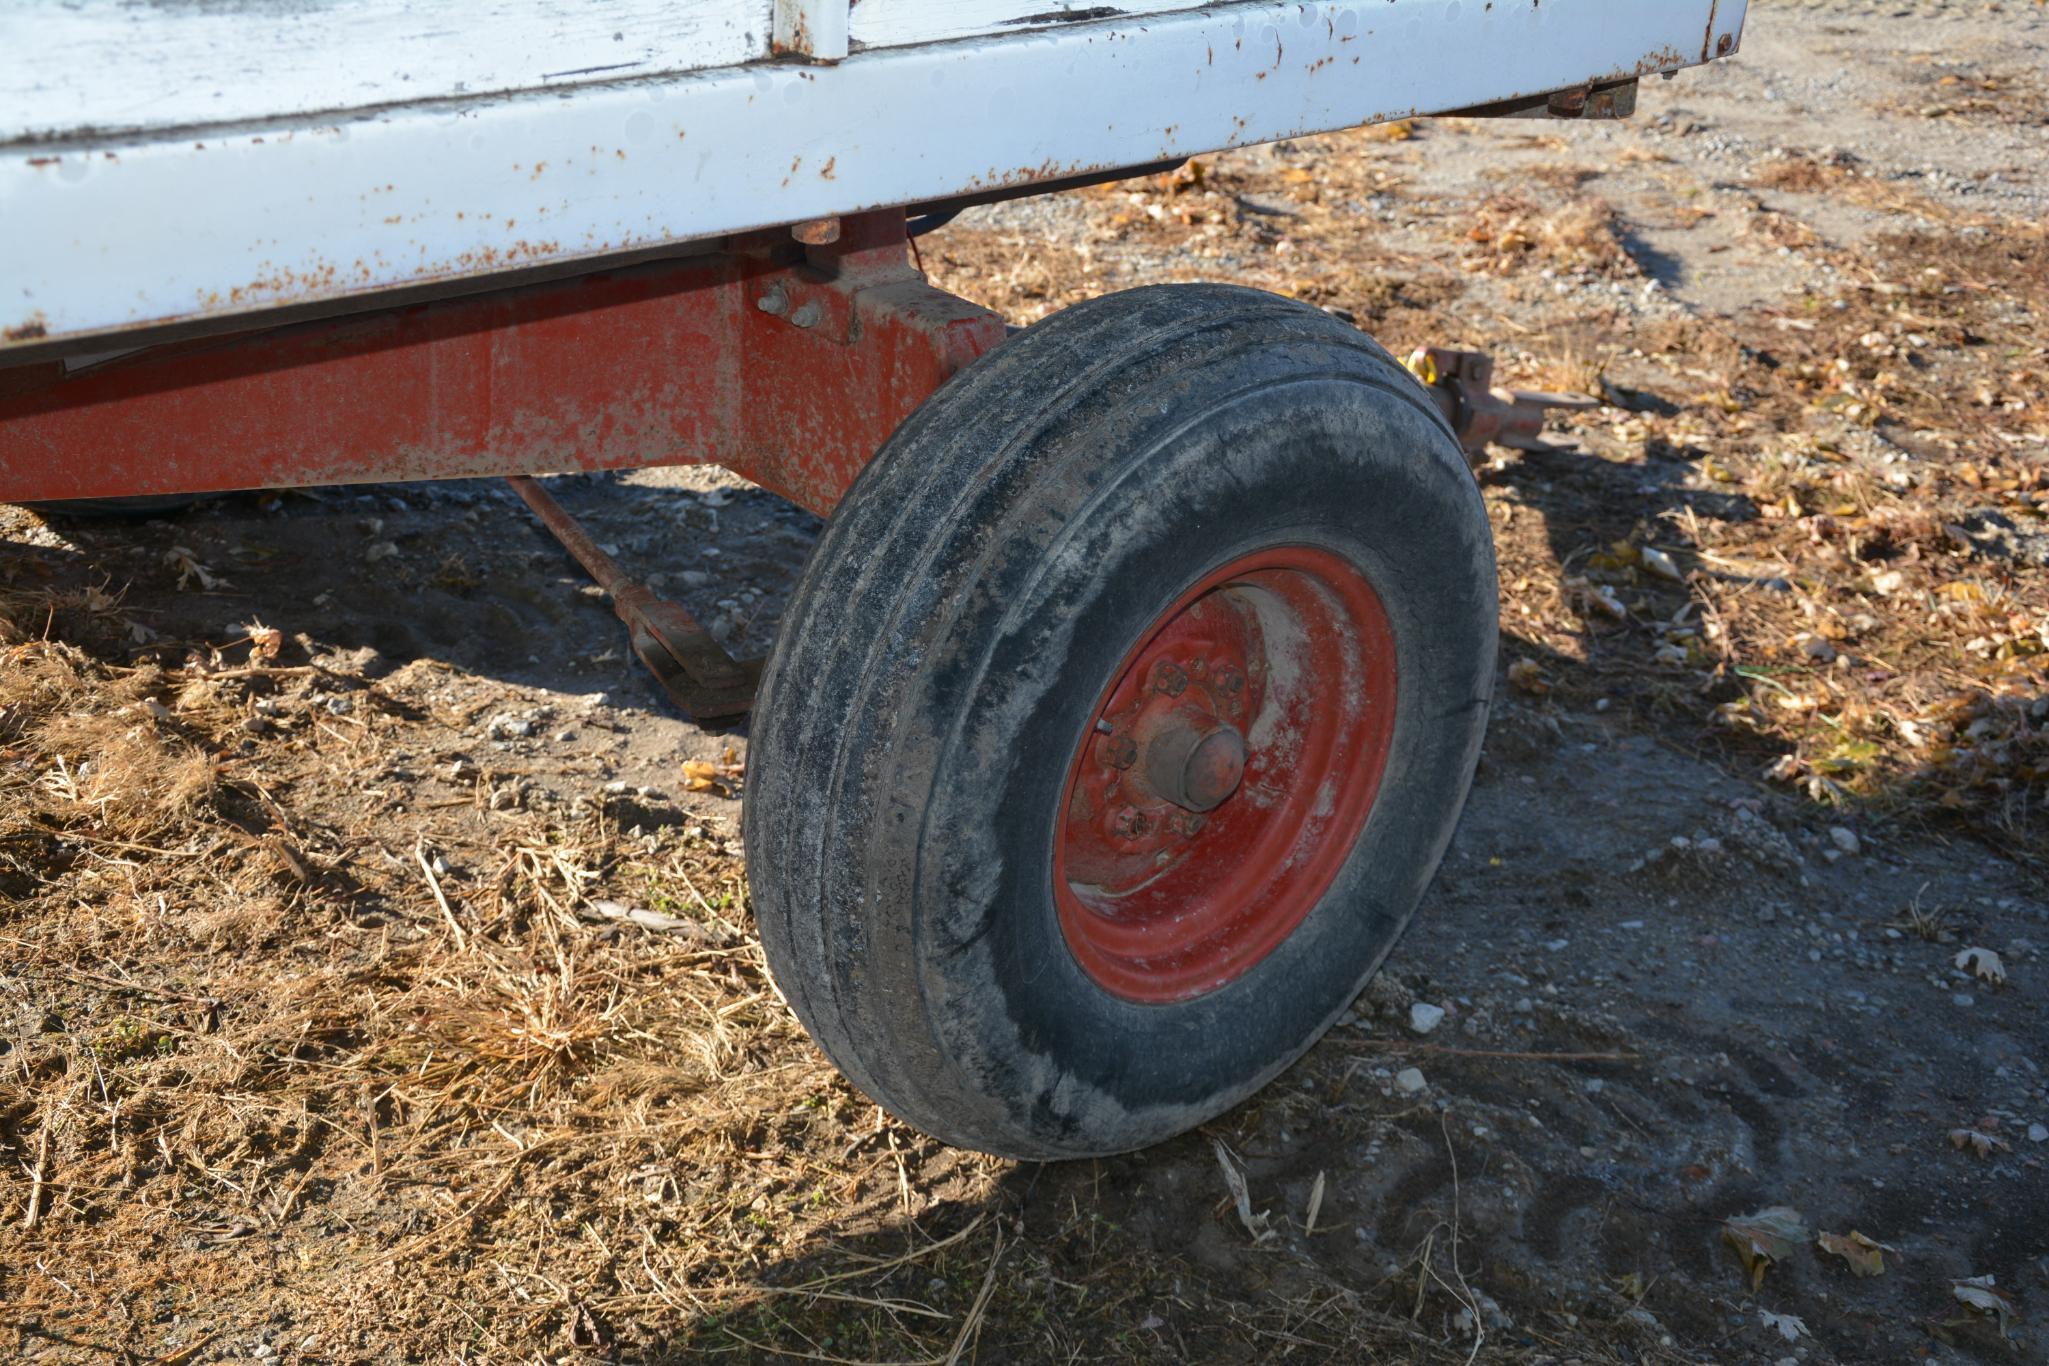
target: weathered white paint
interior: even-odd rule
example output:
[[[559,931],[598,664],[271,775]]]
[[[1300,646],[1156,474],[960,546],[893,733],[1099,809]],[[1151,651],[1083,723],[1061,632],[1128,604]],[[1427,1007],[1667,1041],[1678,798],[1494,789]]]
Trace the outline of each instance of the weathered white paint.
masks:
[[[1108,18],[1127,20],[1147,15],[1201,7],[1190,0],[856,0],[852,7],[851,38],[854,48],[892,47],[994,34]]]
[[[678,72],[743,63],[768,53],[772,0],[405,0],[0,0],[0,144],[87,129],[119,132],[251,121]]]
[[[536,264],[570,262],[868,208],[913,203],[1535,93],[1597,79],[1697,63],[1742,28],[1744,0],[1496,0],[1334,0],[1328,3],[1259,3],[860,54],[832,66],[787,62],[474,102],[388,109],[341,121],[0,152],[0,332],[17,342],[264,309]]]
[[[774,48],[777,53],[795,54],[823,62],[838,61],[849,54],[849,0],[775,0],[774,27]]]

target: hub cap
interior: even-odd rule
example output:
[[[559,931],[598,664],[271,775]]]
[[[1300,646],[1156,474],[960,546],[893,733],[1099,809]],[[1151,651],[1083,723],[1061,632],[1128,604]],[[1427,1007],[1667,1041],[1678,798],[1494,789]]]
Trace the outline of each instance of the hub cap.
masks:
[[[1150,626],[1096,702],[1089,732],[1069,765],[1053,857],[1055,899],[1065,938],[1079,965],[1105,989],[1135,1002],[1164,1003],[1200,996],[1241,976],[1291,935],[1328,889],[1364,827],[1379,791],[1392,738],[1397,681],[1393,638],[1378,597],[1362,575],[1339,555],[1306,546],[1281,546],[1240,557],[1197,582]]]

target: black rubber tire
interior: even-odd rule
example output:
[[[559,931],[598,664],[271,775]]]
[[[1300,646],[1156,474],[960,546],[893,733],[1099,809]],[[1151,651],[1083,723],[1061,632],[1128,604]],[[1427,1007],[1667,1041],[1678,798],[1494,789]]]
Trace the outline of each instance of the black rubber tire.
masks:
[[[744,830],[756,919],[774,977],[810,1033],[856,1086],[909,1122],[950,1143],[1022,1159],[1097,1156],[1148,1146],[1206,1121],[1253,1093],[1303,1053],[1350,1004],[1404,928],[1448,845],[1477,761],[1494,674],[1497,592],[1489,522],[1457,442],[1419,386],[1374,342],[1316,309],[1253,290],[1196,285],[1143,288],[1078,305],[1029,328],[948,383],[894,435],[843,501],[805,571],[763,681],[752,736]],[[1071,958],[1052,906],[1050,853],[1066,768],[1122,655],[1183,589],[1242,552],[1284,542],[1335,549],[1366,574],[1390,616],[1400,679],[1393,746],[1379,800],[1332,887],[1280,948],[1224,987],[1177,1005],[1138,1005],[1102,990]]]

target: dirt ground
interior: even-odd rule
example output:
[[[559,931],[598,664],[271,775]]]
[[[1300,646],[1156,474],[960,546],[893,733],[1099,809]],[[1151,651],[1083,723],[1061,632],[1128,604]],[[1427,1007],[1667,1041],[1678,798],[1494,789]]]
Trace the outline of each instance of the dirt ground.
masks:
[[[1556,451],[1497,457],[1479,471],[1502,550],[1504,681],[1463,828],[1408,937],[1344,1024],[1254,1102],[1163,1148],[1093,1164],[1021,1165],[947,1150],[895,1121],[837,1077],[783,1008],[753,940],[737,831],[747,736],[686,723],[631,660],[604,601],[502,486],[464,483],[238,495],[126,525],[0,511],[0,1352],[35,1361],[1086,1361],[2049,1362],[2049,253],[2049,17],[2041,4],[1761,2],[1738,60],[1648,88],[1630,125],[1421,121],[1201,160],[1168,177],[976,210],[919,244],[934,279],[1027,322],[1073,300],[1140,283],[1219,278],[1308,298],[1405,351],[1426,342],[1490,349],[1511,383],[1594,392],[1608,404],[1555,429]],[[714,468],[553,480],[600,541],[702,615],[738,654],[765,654],[819,523]]]

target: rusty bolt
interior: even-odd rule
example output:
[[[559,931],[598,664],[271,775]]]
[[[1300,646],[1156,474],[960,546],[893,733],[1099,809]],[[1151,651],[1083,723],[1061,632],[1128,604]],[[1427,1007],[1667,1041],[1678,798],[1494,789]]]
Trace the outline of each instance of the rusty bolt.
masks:
[[[1214,680],[1217,688],[1228,697],[1235,697],[1243,691],[1245,680],[1241,672],[1232,666],[1224,665],[1215,670]]]
[[[787,312],[789,305],[787,293],[783,285],[779,282],[757,301],[759,311],[772,316],[781,316]]]
[[[1549,96],[1547,102],[1549,113],[1555,118],[1578,118],[1583,115],[1591,92],[1591,86],[1576,89],[1556,91]]]
[[[1734,34],[1725,32],[1720,38],[1717,45],[1718,55],[1725,56],[1729,55],[1734,47]]]
[[[1130,734],[1117,731],[1103,740],[1100,751],[1104,762],[1110,767],[1116,769],[1129,769],[1137,760],[1137,744]]]
[[[1133,839],[1145,837],[1150,828],[1150,821],[1144,812],[1129,805],[1117,808],[1112,817],[1111,826],[1113,833],[1120,837]]]
[[[1207,818],[1202,813],[1190,811],[1178,811],[1173,818],[1173,825],[1175,832],[1185,837],[1194,837],[1205,827]]]
[[[1154,672],[1153,683],[1155,690],[1167,696],[1179,696],[1186,688],[1188,681],[1187,674],[1177,665],[1169,661],[1157,666]]]
[[[789,316],[789,323],[800,328],[808,328],[817,324],[823,318],[823,311],[815,301],[802,304]]]

